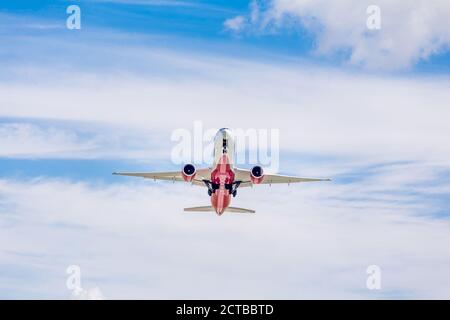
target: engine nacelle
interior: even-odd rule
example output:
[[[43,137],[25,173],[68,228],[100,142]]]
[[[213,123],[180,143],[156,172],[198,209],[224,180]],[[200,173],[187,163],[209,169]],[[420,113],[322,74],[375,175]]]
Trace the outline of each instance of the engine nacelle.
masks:
[[[183,167],[182,172],[182,174],[184,181],[189,182],[191,182],[194,178],[196,174],[196,169],[194,165],[192,164],[187,164]]]
[[[251,182],[254,184],[259,184],[263,182],[264,176],[263,170],[261,166],[255,166],[251,169],[250,176]]]

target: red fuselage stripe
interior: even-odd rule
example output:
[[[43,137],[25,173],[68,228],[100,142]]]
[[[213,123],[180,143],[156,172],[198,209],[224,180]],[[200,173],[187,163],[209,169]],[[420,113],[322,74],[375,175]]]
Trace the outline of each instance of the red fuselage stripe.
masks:
[[[231,195],[228,189],[225,188],[225,184],[231,184],[234,182],[235,176],[230,164],[227,154],[223,154],[215,168],[211,174],[211,182],[214,184],[218,184],[219,188],[215,190],[211,197],[211,203],[217,213],[217,214],[221,215],[229,205],[231,200]]]

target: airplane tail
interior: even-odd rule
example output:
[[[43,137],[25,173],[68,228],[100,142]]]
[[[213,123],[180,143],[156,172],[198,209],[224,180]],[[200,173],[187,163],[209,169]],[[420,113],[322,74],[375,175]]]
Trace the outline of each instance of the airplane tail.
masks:
[[[200,207],[196,207],[184,208],[184,211],[189,212],[215,212],[215,211],[214,207],[210,206],[198,206]]]
[[[236,213],[255,213],[255,210],[242,208],[236,207],[228,207],[226,210],[226,211]]]
[[[200,207],[196,207],[184,208],[184,211],[189,212],[215,212],[215,210],[213,206],[198,206]],[[225,212],[236,213],[255,213],[255,210],[248,209],[236,207],[229,207],[225,209]]]

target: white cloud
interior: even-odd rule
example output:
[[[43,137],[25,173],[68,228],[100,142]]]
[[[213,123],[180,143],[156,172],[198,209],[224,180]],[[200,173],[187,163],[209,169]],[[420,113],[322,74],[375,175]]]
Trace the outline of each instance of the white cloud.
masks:
[[[243,29],[245,25],[246,21],[246,18],[243,16],[236,16],[236,17],[228,19],[224,22],[224,25],[226,29],[233,31],[239,31]]]
[[[15,158],[28,158],[41,159],[45,158],[60,159],[123,159],[146,160],[164,157],[169,151],[171,146],[161,146],[155,142],[161,139],[161,134],[150,130],[135,130],[131,128],[124,129],[120,124],[109,126],[95,122],[83,122],[73,123],[65,121],[57,121],[21,119],[13,119],[0,124],[0,157]]]
[[[233,32],[238,33],[242,31],[250,26],[257,23],[260,16],[260,10],[258,5],[256,1],[252,1],[249,6],[250,10],[250,14],[248,16],[240,15],[225,20],[224,25],[225,29]]]
[[[15,123],[13,122],[0,124],[0,156],[5,157],[42,156],[44,155],[61,157],[59,156],[69,153],[79,153],[88,151],[96,147],[93,142],[80,142],[79,136],[68,130],[53,128],[49,127],[44,129],[32,124],[26,123]]]
[[[398,1],[381,0],[374,3],[369,1],[351,0],[344,0],[331,4],[324,0],[311,1],[307,0],[269,0],[268,2],[252,1],[252,7],[258,6],[263,7],[258,10],[252,8],[249,16],[254,17],[257,11],[259,18],[253,19],[253,27],[260,31],[269,29],[273,30],[285,26],[300,25],[310,32],[315,37],[316,53],[328,55],[344,50],[350,50],[349,63],[375,69],[401,69],[410,67],[421,59],[428,59],[431,55],[448,50],[450,45],[450,22],[448,18],[450,14],[450,4],[447,0],[417,1],[404,0]],[[368,30],[366,24],[368,16],[366,9],[373,4],[377,5],[381,10],[381,30]]]
[[[237,215],[183,214],[181,208],[209,203],[204,189],[117,177],[117,184],[95,185],[60,180],[0,181],[0,293],[7,297],[67,297],[64,271],[68,265],[77,264],[83,268],[83,287],[97,286],[110,298],[358,298],[397,297],[448,298],[450,256],[445,244],[450,242],[447,204],[441,206],[439,199],[446,196],[450,188],[444,177],[448,172],[450,153],[447,138],[450,134],[449,118],[450,84],[448,77],[428,78],[389,77],[348,74],[335,70],[290,62],[256,62],[150,48],[99,46],[89,42],[75,45],[64,53],[91,59],[89,67],[54,63],[34,68],[21,67],[14,78],[0,81],[0,116],[13,123],[3,124],[0,138],[5,144],[3,156],[65,152],[77,157],[94,145],[96,156],[131,132],[138,132],[135,144],[145,148],[145,139],[153,139],[156,147],[170,145],[170,131],[181,127],[190,128],[194,120],[202,120],[207,127],[280,128],[283,151],[294,152],[296,156],[283,159],[294,163],[292,173],[337,176],[333,183],[241,189],[234,205],[257,209],[256,216]],[[96,128],[93,138],[83,139],[78,130],[21,125],[10,117],[59,122],[67,120]],[[366,267],[373,264],[381,265],[383,275],[383,292],[366,291]],[[139,73],[121,69],[95,69],[106,58],[140,66]],[[373,163],[405,161],[409,163],[370,168]],[[303,159],[311,155],[321,155],[326,163]],[[133,157],[129,149],[118,147],[114,155],[124,154]],[[72,61],[70,55],[52,56],[52,60]],[[62,47],[46,38],[46,48]]]
[[[145,75],[101,72],[95,75],[75,71],[64,76],[58,69],[29,75],[30,79],[39,78],[39,84],[17,81],[2,82],[0,86],[0,105],[7,106],[0,111],[0,117],[25,117],[100,123],[118,127],[116,131],[141,130],[140,141],[152,138],[153,132],[161,132],[159,145],[171,147],[170,132],[178,128],[191,128],[195,120],[202,120],[205,127],[272,128],[280,129],[281,149],[293,152],[350,158],[363,161],[424,161],[448,163],[450,149],[446,139],[450,134],[448,101],[450,101],[450,80],[446,77],[427,78],[387,77],[351,74],[303,64],[269,64],[198,55],[178,55],[172,52],[141,49],[136,52],[130,49],[121,53],[143,63],[160,66],[157,72],[168,69],[164,75],[149,70]],[[58,84],[53,81],[55,71],[59,73]],[[217,117],[218,110],[224,111],[223,116]],[[179,73],[171,73],[174,67]]]
[[[240,190],[239,197],[233,200],[235,205],[257,209],[256,215],[226,215],[218,217],[211,213],[186,214],[181,211],[183,207],[206,204],[209,200],[204,189],[182,184],[160,183],[122,178],[134,184],[93,185],[59,180],[0,181],[0,193],[5,200],[0,203],[0,286],[5,294],[7,288],[14,287],[18,296],[64,298],[69,295],[65,285],[65,271],[68,265],[77,264],[82,268],[82,287],[98,286],[108,298],[374,298],[385,297],[448,298],[450,256],[445,244],[450,242],[448,219],[430,218],[440,209],[438,203],[423,194],[411,193],[411,184],[427,189],[436,176],[445,172],[438,168],[428,168],[426,176],[421,166],[409,165],[378,170],[370,176],[359,178],[349,183],[329,183],[271,187],[265,186]],[[366,267],[374,263],[382,268],[382,290],[377,292],[366,290]],[[444,197],[448,182],[436,184],[445,188],[438,193]],[[392,172],[405,172],[393,180]]]

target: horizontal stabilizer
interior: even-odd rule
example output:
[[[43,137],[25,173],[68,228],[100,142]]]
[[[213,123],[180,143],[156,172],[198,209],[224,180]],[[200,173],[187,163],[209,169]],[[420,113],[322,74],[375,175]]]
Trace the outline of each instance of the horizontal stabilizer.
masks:
[[[214,207],[210,206],[198,206],[200,207],[196,207],[184,208],[184,211],[191,212],[215,212],[215,211]]]
[[[198,206],[200,207],[196,207],[184,208],[184,211],[189,212],[214,212],[216,211],[214,207],[212,206]],[[250,209],[241,208],[235,207],[229,207],[225,209],[225,212],[240,213],[255,213],[255,211]]]
[[[225,210],[228,212],[239,213],[255,213],[255,210],[242,208],[236,207],[229,207]]]

